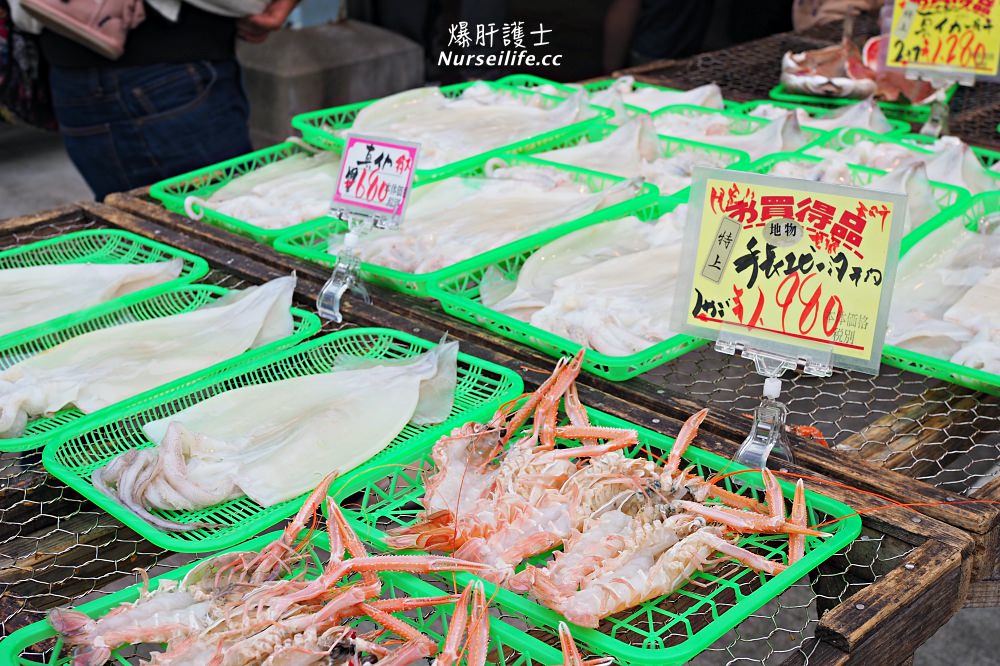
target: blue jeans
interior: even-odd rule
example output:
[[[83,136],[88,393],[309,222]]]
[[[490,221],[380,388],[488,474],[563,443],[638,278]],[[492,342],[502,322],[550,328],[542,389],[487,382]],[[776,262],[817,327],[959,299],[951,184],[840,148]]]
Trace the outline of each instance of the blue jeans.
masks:
[[[56,115],[68,154],[100,201],[109,193],[142,186],[249,152],[251,148],[248,128],[249,104],[242,86],[239,67],[235,60],[128,67],[72,68],[53,67],[51,71],[52,96]]]

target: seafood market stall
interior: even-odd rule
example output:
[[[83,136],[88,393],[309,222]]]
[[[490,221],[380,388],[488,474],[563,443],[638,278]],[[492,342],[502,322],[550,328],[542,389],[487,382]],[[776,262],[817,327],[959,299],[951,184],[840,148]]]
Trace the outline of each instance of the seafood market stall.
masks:
[[[935,105],[902,104],[925,85],[850,75],[869,71],[854,48],[827,29],[808,35],[783,34],[687,60],[653,63],[621,76],[572,85],[526,76],[412,91],[296,117],[302,137],[128,193],[0,223],[0,277],[11,281],[18,320],[0,339],[0,625],[0,656],[16,663],[137,663],[159,649],[180,660],[222,658],[268,664],[304,654],[334,663],[404,663],[577,664],[592,656],[626,664],[902,664],[962,606],[1000,604],[1000,367],[983,305],[997,299],[998,136],[979,127],[997,101],[995,84],[932,94]],[[794,447],[794,460],[748,469],[732,461],[773,388],[749,360],[718,353],[706,340],[670,327],[687,219],[706,183],[698,167],[760,181],[769,176],[884,193],[905,221],[895,294],[878,375],[849,370],[786,380],[781,432]],[[818,49],[857,87],[885,98],[804,101],[787,74],[810,78]],[[345,182],[371,194],[408,191],[402,225],[330,212]],[[940,100],[951,100],[950,136],[939,139],[915,132],[942,124]],[[749,252],[736,271],[777,272],[772,245],[766,264]],[[811,219],[833,221],[831,204],[809,200]],[[794,202],[776,196],[770,204],[792,219]],[[34,312],[41,275],[52,298]],[[841,243],[826,241],[831,263]],[[840,231],[845,248],[861,242]]]
[[[695,663],[724,663],[734,658],[751,663],[906,663],[913,648],[943,624],[958,607],[971,576],[973,542],[964,533],[941,522],[850,489],[825,484],[812,463],[811,450],[834,456],[817,445],[803,444],[803,467],[789,466],[787,470],[808,476],[806,487],[855,507],[885,507],[861,516],[861,534],[837,554],[708,647]],[[3,454],[7,482],[0,500],[6,541],[2,600],[4,633],[41,618],[48,609],[102,596],[101,592],[139,581],[134,567],[151,568],[151,575],[172,571],[198,555],[177,555],[155,546],[44,471],[36,454]],[[297,271],[296,303],[304,306],[313,301],[326,278],[326,270],[259,246],[247,239],[205,225],[189,234],[182,218],[151,209],[151,203],[121,195],[113,203],[149,211],[151,220],[105,206],[89,205],[5,222],[2,246],[22,245],[82,230],[119,228],[207,259],[210,270],[204,281],[236,289]],[[469,355],[493,361],[522,375],[529,391],[545,379],[552,360],[461,322],[448,319],[424,301],[373,287],[373,305],[352,300],[345,303],[350,326],[387,326],[429,340],[437,340],[447,330]],[[673,437],[694,408],[687,400],[665,398],[653,388],[645,402],[653,407],[633,403],[619,388],[634,385],[587,380],[579,389],[582,403]],[[648,622],[633,622],[619,640],[637,647],[669,646],[686,637],[672,630],[664,634],[655,613]],[[558,643],[554,631],[504,604],[493,613],[497,623],[516,628],[545,648]],[[533,642],[497,640],[490,663],[552,663],[541,646],[537,658],[520,661]],[[728,458],[735,451],[736,440],[712,433],[723,428],[716,424],[699,435],[696,446]],[[344,509],[378,511],[368,493],[347,496],[341,503]],[[715,600],[719,610],[733,603],[725,594],[751,592],[755,585],[751,578]],[[45,640],[37,645],[18,646],[18,655],[48,654],[53,644]],[[711,622],[711,615],[704,610],[687,615],[694,631]],[[427,588],[413,588],[409,594],[428,594]]]

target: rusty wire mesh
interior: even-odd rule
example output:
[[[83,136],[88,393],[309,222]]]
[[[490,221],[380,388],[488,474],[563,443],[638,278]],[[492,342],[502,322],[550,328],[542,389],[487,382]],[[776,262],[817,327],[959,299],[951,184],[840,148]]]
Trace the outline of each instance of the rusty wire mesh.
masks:
[[[0,455],[0,634],[4,635],[44,617],[47,608],[74,605],[137,582],[136,567],[148,568],[154,575],[189,562],[192,555],[172,555],[155,547],[50,476],[42,468],[38,452]],[[706,666],[718,664],[778,664],[798,652],[807,660],[815,648],[814,632],[821,615],[906,561],[912,546],[866,527],[861,538],[737,627],[694,662]],[[926,379],[888,373],[877,379],[850,376],[830,379],[819,392],[805,380],[793,380],[790,401],[794,422],[820,424],[828,437],[843,438],[870,421],[872,412],[921,393],[926,388]],[[676,388],[686,383],[693,395],[734,410],[749,411],[760,396],[760,379],[742,362],[733,363],[711,350],[701,350],[665,367],[655,378]],[[77,220],[33,226],[28,230],[0,236],[0,250],[80,229],[107,226],[99,220],[82,216]],[[247,283],[229,274],[214,270],[205,281],[231,288],[245,287]],[[502,615],[505,620],[534,634],[539,634],[516,616]],[[817,395],[826,397],[820,406]]]

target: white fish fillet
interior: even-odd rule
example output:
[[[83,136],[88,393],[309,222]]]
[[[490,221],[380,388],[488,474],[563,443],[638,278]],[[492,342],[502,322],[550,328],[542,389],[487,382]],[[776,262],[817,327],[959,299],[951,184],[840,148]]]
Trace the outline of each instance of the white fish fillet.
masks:
[[[377,134],[422,143],[418,168],[430,169],[593,117],[596,113],[589,105],[585,92],[579,91],[551,109],[538,108],[482,84],[474,84],[457,99],[448,99],[436,88],[423,88],[406,91],[374,102],[359,112],[350,131]]]
[[[797,119],[801,125],[823,130],[833,130],[843,128],[859,128],[881,133],[890,131],[893,127],[872,97],[860,102],[845,107],[822,117],[814,117],[802,109],[795,109]],[[788,108],[767,104],[763,104],[751,111],[749,115],[770,119],[780,118],[787,114]]]
[[[901,259],[895,284],[886,343],[973,367],[996,368],[992,359],[1000,358],[1000,337],[997,333],[1000,322],[997,299],[1000,295],[1000,237],[995,233],[980,233],[966,229],[959,218],[937,229],[922,240]]]
[[[808,138],[802,131],[794,112],[790,111],[783,117],[772,120],[758,130],[744,134],[733,134],[730,129],[734,119],[723,115],[711,114],[700,114],[691,116],[669,113],[657,116],[654,120],[657,131],[663,134],[733,148],[747,152],[754,159],[758,159],[769,153],[784,151],[796,151],[808,142]]]
[[[533,253],[520,269],[514,291],[508,296],[498,302],[489,302],[485,295],[481,300],[486,306],[527,322],[534,313],[548,304],[552,298],[555,281],[564,276],[572,274],[612,258],[647,249],[650,245],[648,237],[653,224],[641,222],[637,217],[629,217],[584,228],[549,243]]]
[[[144,264],[76,264],[46,265],[0,270],[0,335],[3,335],[169,281],[178,277],[183,269],[183,259],[177,258],[169,261]]]
[[[513,167],[496,169],[488,178],[451,178],[415,188],[402,225],[397,229],[377,232],[362,239],[355,248],[362,261],[413,273],[431,272],[564,222],[569,221],[631,196],[631,185],[615,186],[594,194],[570,180],[566,174],[553,169]],[[341,252],[344,236],[338,235],[330,239],[329,251],[334,254]]]
[[[78,336],[10,367],[0,375],[0,438],[18,437],[23,431],[28,418],[55,412],[73,404],[86,414],[233,357],[245,351],[291,335],[293,323],[289,310],[295,285],[295,277],[282,277],[260,286],[230,293],[211,304],[191,312],[114,326]]]
[[[373,366],[343,369],[227,391],[166,418],[146,424],[143,430],[151,440],[159,443],[160,455],[182,455],[180,466],[163,465],[161,473],[151,482],[146,504],[149,508],[197,509],[245,494],[266,507],[310,491],[331,471],[347,472],[382,451],[418,413],[433,414],[436,421],[443,421],[451,412],[456,382],[457,342],[449,342],[413,359]],[[175,485],[194,484],[199,493],[171,493]],[[173,452],[165,451],[165,447],[178,447]]]
[[[998,189],[1000,181],[991,176],[968,145],[955,137],[947,137],[936,142],[934,146],[935,155],[916,158],[926,162],[928,175],[931,179],[967,189],[973,195]]]
[[[314,155],[297,154],[237,178],[216,191],[207,202],[209,208],[239,220],[267,229],[281,229],[328,214],[341,164],[339,156],[330,152],[321,152]]]
[[[696,151],[683,151],[671,157],[663,157],[659,139],[648,115],[631,119],[602,140],[538,154],[538,158],[629,178],[641,177],[658,187],[661,193],[665,195],[690,186],[693,170],[697,166],[724,168],[730,162],[722,156]]]
[[[666,106],[682,104],[718,109],[722,109],[724,105],[721,88],[715,84],[706,84],[687,91],[670,91],[647,87],[637,87],[633,76],[624,76],[615,80],[611,86],[592,95],[591,99],[594,104],[614,108],[614,100],[619,99],[625,104],[642,108],[648,111],[654,111]]]

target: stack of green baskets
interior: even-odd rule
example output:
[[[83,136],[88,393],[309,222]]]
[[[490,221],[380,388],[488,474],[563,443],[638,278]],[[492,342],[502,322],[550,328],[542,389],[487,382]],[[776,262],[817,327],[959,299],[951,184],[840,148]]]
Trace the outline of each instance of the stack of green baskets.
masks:
[[[578,132],[588,125],[609,118],[613,115],[611,111],[592,105],[595,117],[534,136],[521,138],[502,146],[432,169],[417,169],[414,176],[418,180],[433,180],[468,171],[491,157],[506,153],[526,153],[540,150],[570,134]],[[301,132],[305,140],[311,144],[325,149],[340,150],[345,144],[344,134],[351,128],[358,113],[377,100],[363,102],[297,115],[292,121],[292,126]],[[477,84],[484,85],[537,107],[554,108],[565,101],[564,97],[548,95],[524,88],[514,87],[495,82],[469,82],[440,87],[441,93],[448,97],[458,97],[469,87]]]
[[[784,84],[780,83],[768,92],[771,99],[794,104],[799,104],[823,107],[841,107],[856,103],[859,100],[853,99],[821,96],[793,93],[788,91]],[[913,124],[925,123],[930,117],[932,107],[928,104],[921,105],[897,102],[880,101],[879,105],[888,117],[898,119]],[[949,103],[955,92],[958,85],[953,85],[946,91],[945,102]]]
[[[314,223],[299,231],[289,233],[278,238],[274,246],[278,251],[329,267],[335,265],[338,257],[327,251],[330,238],[347,232],[344,222],[332,220]],[[439,270],[425,273],[411,273],[364,262],[360,265],[363,279],[388,286],[402,292],[422,296],[428,295],[430,286],[440,280],[445,273],[476,264],[480,257],[473,257]],[[579,168],[546,162],[522,155],[502,155],[495,158],[516,166],[535,166],[558,170],[567,174],[574,182],[582,185],[591,192],[597,192],[626,180],[619,177]],[[646,202],[654,200],[658,193],[655,187],[643,184],[634,199],[615,204],[575,220],[571,220],[533,235],[529,239],[553,238],[569,229],[576,229],[603,214],[626,209],[635,201]],[[484,175],[484,163],[479,163],[451,177],[478,177]]]
[[[228,290],[216,286],[197,284],[158,288],[153,292],[146,290],[0,338],[0,371],[73,338],[98,330],[128,323],[190,312],[205,306],[227,294]],[[292,307],[294,327],[292,334],[223,362],[133,397],[127,403],[148,401],[178,388],[189,385],[198,377],[222,372],[258,356],[289,347],[317,332],[321,323],[314,314]],[[97,411],[88,416],[75,407],[66,408],[54,414],[31,419],[24,434],[19,438],[0,439],[0,451],[23,451],[36,448],[79,427],[84,417],[90,420],[117,413],[123,402]]]
[[[753,111],[762,106],[773,106],[791,110],[801,110],[807,113],[810,117],[819,119],[837,112],[836,108],[832,109],[815,106],[769,100],[756,100],[744,104],[734,110],[747,115],[752,115]],[[891,135],[905,134],[911,131],[910,124],[902,120],[892,118],[887,119],[892,128],[884,134]],[[810,127],[809,123],[802,123],[802,127]]]
[[[854,540],[861,532],[861,518],[848,506],[820,494],[807,492],[809,525],[824,524],[823,530],[833,534],[825,539],[808,537],[805,557],[774,578],[766,576],[735,563],[714,572],[699,573],[673,594],[652,599],[605,620],[599,630],[572,626],[573,636],[594,654],[614,656],[621,664],[656,666],[683,665]],[[408,525],[416,521],[415,507],[421,503],[425,493],[424,478],[431,465],[430,452],[426,451],[380,477],[372,477],[363,491],[353,496],[360,504],[347,504],[345,514],[363,538],[386,550],[386,530]],[[493,597],[503,615],[513,617],[553,638],[562,615],[518,594],[486,582],[487,596]],[[627,456],[666,457],[674,440],[610,415],[587,409],[592,425],[638,430],[639,444],[623,451]],[[724,470],[732,473],[745,467],[693,446],[687,449],[682,467],[692,466],[694,473],[708,479]],[[777,561],[787,561],[787,535],[743,535],[739,544]],[[728,490],[763,500],[760,473],[747,473],[720,482]],[[791,498],[795,487],[782,479],[781,485],[785,498]],[[440,589],[450,589],[451,575],[434,583]],[[530,559],[532,564],[541,565],[551,557],[551,553]],[[460,586],[474,579],[465,573],[454,576]],[[827,524],[832,517],[844,519]]]
[[[265,508],[245,496],[199,510],[185,511],[150,511],[155,515],[179,523],[208,523],[219,526],[172,533],[153,526],[119,503],[96,489],[91,482],[92,472],[120,453],[154,446],[142,430],[144,424],[168,417],[209,397],[242,387],[328,372],[345,356],[384,360],[412,357],[430,349],[433,344],[399,331],[360,328],[337,332],[293,347],[250,358],[227,371],[201,376],[153,399],[127,401],[90,417],[64,436],[51,439],[43,451],[42,462],[50,473],[157,546],[177,552],[209,552],[230,547],[274,525],[297,511],[306,495]],[[522,393],[523,383],[513,371],[460,353],[453,414],[443,423],[431,426],[407,425],[388,447],[356,470],[342,470],[342,485],[348,489],[362,483],[365,468],[396,464],[417,454],[457,424],[480,417],[486,418],[503,402]]]
[[[294,141],[289,141],[161,181],[151,187],[150,196],[162,202],[167,209],[178,214],[194,218],[235,233],[246,236],[269,245],[279,236],[294,230],[305,228],[308,224],[324,217],[308,220],[293,226],[276,229],[265,228],[214,210],[207,201],[215,192],[235,179],[255,172],[264,167],[298,155],[313,155],[317,150]]]
[[[750,161],[749,155],[743,151],[725,147],[662,135],[658,135],[661,158],[670,158],[681,155],[703,156],[712,164],[725,164],[727,169],[743,169]],[[609,124],[593,125],[582,133],[568,138],[550,147],[545,152],[532,155],[537,159],[547,161],[546,155],[548,151],[571,147],[584,143],[594,143],[602,141],[620,127]],[[687,197],[689,186],[675,192],[659,192],[663,196]]]
[[[70,662],[70,649],[57,635],[47,619],[35,623],[15,632],[0,642],[0,662],[8,666],[35,666],[40,663],[61,666]],[[562,661],[561,652],[498,619],[490,617],[490,634],[488,662],[491,666],[551,666]],[[396,615],[436,642],[442,643],[454,612],[454,605],[447,604]],[[382,599],[438,596],[442,591],[412,575],[382,573],[382,584]],[[316,578],[322,571],[330,545],[326,534],[315,534],[302,542],[304,562],[287,575],[301,575],[308,580]],[[136,601],[140,597],[141,585],[135,585],[83,605],[76,609],[93,618],[99,618],[120,605]],[[149,588],[154,591],[165,581],[179,581],[205,559],[201,559],[149,580]],[[240,545],[238,550],[258,552],[278,538],[279,533],[271,532]],[[116,664],[130,664],[128,657],[141,640],[111,651],[111,661]],[[394,636],[387,634],[374,640],[378,642],[390,642]],[[44,663],[37,660],[50,651],[49,657]]]
[[[883,351],[883,360],[886,364],[991,394],[1000,396],[1000,375],[981,369],[957,364],[948,360],[893,346],[887,345]],[[943,211],[937,216],[906,236],[901,244],[903,257],[919,243],[924,242],[928,235],[945,226],[957,227],[963,226],[973,231],[985,216],[1000,215],[1000,190],[978,195],[949,209]]]
[[[538,250],[555,239],[584,227],[633,215],[651,223],[683,202],[682,198],[675,197],[645,202],[636,201],[629,210],[601,211],[600,215],[560,233],[526,240],[482,255],[475,263],[455,267],[442,276],[437,286],[431,289],[430,295],[438,300],[448,314],[481,327],[503,337],[528,346],[556,358],[574,354],[581,348],[580,344],[485,306],[481,303],[480,284],[489,270],[498,271],[506,278],[515,280],[525,262]],[[626,356],[612,356],[589,349],[584,354],[583,369],[614,381],[624,381],[672,360],[705,344],[704,340],[685,335],[676,335],[634,354]]]

